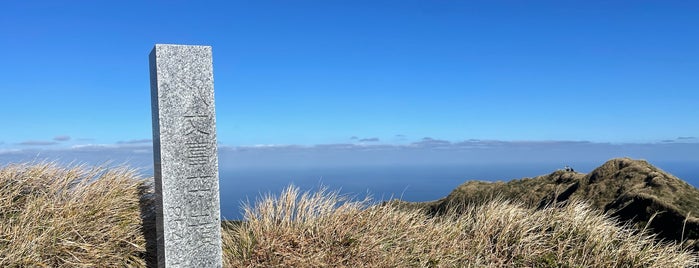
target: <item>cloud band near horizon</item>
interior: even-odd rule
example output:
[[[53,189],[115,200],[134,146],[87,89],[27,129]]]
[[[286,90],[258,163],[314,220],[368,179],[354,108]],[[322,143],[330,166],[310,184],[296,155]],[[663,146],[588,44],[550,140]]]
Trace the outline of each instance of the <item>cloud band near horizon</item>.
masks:
[[[699,157],[696,153],[699,149],[699,142],[647,143],[631,143],[619,144],[584,141],[529,141],[469,140],[454,142],[426,137],[419,141],[405,144],[355,143],[333,144],[321,144],[308,146],[298,145],[263,145],[241,146],[219,145],[220,168],[282,167],[364,166],[397,165],[464,165],[506,163],[551,163],[572,164],[578,162],[601,162],[618,157],[628,157],[652,161],[679,161],[699,163]],[[85,144],[62,148],[45,148],[27,147],[7,149],[0,149],[0,164],[37,161],[52,161],[86,163],[98,165],[106,163],[123,163],[143,169],[152,169],[152,145],[148,139],[142,139],[109,144]]]

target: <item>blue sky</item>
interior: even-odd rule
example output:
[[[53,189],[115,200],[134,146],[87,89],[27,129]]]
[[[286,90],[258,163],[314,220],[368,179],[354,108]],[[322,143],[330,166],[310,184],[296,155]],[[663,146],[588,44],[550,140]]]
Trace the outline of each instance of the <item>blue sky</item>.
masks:
[[[570,150],[569,142],[616,147],[594,157],[630,156],[650,158],[676,153],[675,158],[696,158],[699,110],[699,3],[688,1],[217,1],[3,1],[0,5],[0,91],[2,95],[0,153],[71,152],[93,148],[147,152],[151,136],[148,55],[155,43],[197,44],[213,46],[218,141],[225,148],[315,148],[321,145],[344,145],[351,152],[364,147],[418,148],[434,140],[454,145],[466,142],[489,144],[533,144],[554,150]],[[633,146],[641,145],[655,148],[637,154]]]

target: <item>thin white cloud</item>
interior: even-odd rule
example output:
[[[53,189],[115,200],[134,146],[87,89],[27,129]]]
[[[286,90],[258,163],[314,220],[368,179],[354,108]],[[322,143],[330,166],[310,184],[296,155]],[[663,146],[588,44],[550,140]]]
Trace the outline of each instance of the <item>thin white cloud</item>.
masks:
[[[117,144],[137,144],[152,143],[152,139],[134,139],[132,140],[122,141],[118,141]]]
[[[223,145],[219,144],[218,147],[219,151],[280,151],[292,149],[298,149],[308,147],[306,146],[296,145],[274,144],[261,144],[249,145],[237,146]]]
[[[453,144],[449,141],[436,139],[429,137],[425,137],[420,141],[411,143],[412,146],[423,147],[429,147],[433,148],[442,147],[442,148],[447,147],[451,147]]]
[[[58,144],[58,142],[53,141],[49,141],[31,140],[27,140],[29,141],[25,141],[18,143],[18,145],[27,146],[45,146]]]
[[[360,147],[362,145],[348,144],[343,143],[339,143],[337,144],[320,144],[309,147],[309,149],[352,149]]]
[[[0,149],[0,155],[5,154],[18,153],[24,151],[21,149]]]
[[[66,135],[58,135],[53,138],[54,141],[58,141],[60,142],[64,141],[68,141],[72,138],[70,136]]]
[[[101,149],[116,148],[119,146],[112,144],[77,144],[79,145],[75,145],[71,146],[71,149],[79,150],[86,149]]]

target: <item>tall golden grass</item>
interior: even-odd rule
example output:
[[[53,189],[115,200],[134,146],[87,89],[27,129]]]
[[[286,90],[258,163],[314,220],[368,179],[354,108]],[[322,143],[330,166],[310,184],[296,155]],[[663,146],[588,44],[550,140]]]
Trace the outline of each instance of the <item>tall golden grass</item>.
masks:
[[[142,182],[133,171],[125,168],[108,169],[79,167],[63,168],[51,163],[40,164],[16,164],[0,168],[0,267],[141,267],[145,265],[143,258],[145,241],[141,232],[141,222],[139,204],[139,187]]]
[[[612,220],[583,203],[576,203],[561,207],[550,207],[539,210],[501,200],[494,200],[481,205],[458,209],[459,214],[451,213],[438,217],[430,217],[418,210],[408,210],[393,206],[368,206],[366,201],[349,201],[334,192],[301,193],[298,188],[289,187],[278,196],[267,196],[253,206],[245,206],[245,221],[239,226],[224,232],[224,248],[227,266],[236,267],[496,267],[689,267],[697,265],[697,256],[676,245],[655,242],[652,236],[644,233],[636,234],[627,226],[620,227]]]
[[[628,226],[618,226],[613,220],[581,203],[538,210],[502,200],[495,200],[437,217],[430,217],[421,211],[386,205],[371,205],[369,200],[351,200],[332,191],[302,192],[292,185],[276,196],[270,195],[244,207],[246,220],[239,224],[226,224],[223,229],[224,266],[231,267],[564,267],[689,267],[698,265],[698,256],[676,245],[656,242],[651,235],[634,233]],[[0,168],[0,267],[142,267],[146,265],[146,237],[152,237],[152,228],[144,228],[140,205],[152,206],[152,202],[144,202],[143,187],[149,185],[133,171],[125,168],[110,169],[78,167],[62,168],[54,164],[18,164]]]

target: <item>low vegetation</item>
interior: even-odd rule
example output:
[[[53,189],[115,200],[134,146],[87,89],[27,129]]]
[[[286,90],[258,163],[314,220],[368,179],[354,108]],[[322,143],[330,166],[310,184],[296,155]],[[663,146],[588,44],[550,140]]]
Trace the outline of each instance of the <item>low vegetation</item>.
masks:
[[[585,267],[684,267],[696,265],[697,256],[683,250],[676,245],[658,243],[648,234],[635,232],[628,228],[617,226],[616,222],[593,210],[583,203],[577,203],[562,207],[549,207],[539,210],[501,200],[492,200],[481,205],[460,208],[458,213],[429,217],[421,210],[406,210],[396,206],[366,206],[366,202],[348,202],[336,193],[300,193],[297,188],[291,187],[283,191],[280,196],[264,198],[255,205],[246,207],[246,221],[239,226],[225,233],[225,248],[227,264],[233,267],[301,267],[305,266],[314,267],[340,266],[345,267]]]
[[[139,204],[139,188],[141,182],[133,171],[122,168],[112,169],[76,167],[67,169],[61,168],[53,164],[41,164],[25,165],[11,165],[0,169],[0,267],[120,267],[127,266],[144,267],[145,240],[141,230],[141,223]]]
[[[686,182],[656,167],[645,161],[626,158],[619,158],[608,161],[588,174],[559,170],[547,175],[501,182],[468,181],[454,189],[447,197],[437,201],[422,203],[402,203],[404,207],[424,208],[433,216],[468,204],[475,205],[481,204],[495,197],[505,198],[517,203],[521,203],[540,208],[555,204],[564,204],[574,202],[586,202],[594,209],[602,211],[624,223],[630,224],[637,230],[645,229],[656,234],[662,239],[685,243],[699,253],[699,190]]]
[[[223,224],[224,266],[229,267],[556,267],[690,267],[698,265],[699,256],[675,243],[657,242],[651,234],[635,231],[628,226],[620,226],[613,220],[583,202],[572,202],[565,206],[535,207],[496,198],[476,205],[465,205],[435,217],[423,210],[391,205],[370,205],[368,200],[350,200],[332,191],[305,193],[294,187],[289,187],[276,196],[267,196],[245,207],[245,221],[235,224]],[[146,237],[153,237],[151,225],[152,211],[146,184],[130,170],[76,167],[65,169],[52,164],[8,165],[0,169],[0,267],[144,267],[148,259]]]

